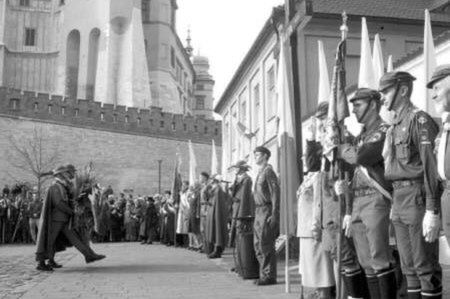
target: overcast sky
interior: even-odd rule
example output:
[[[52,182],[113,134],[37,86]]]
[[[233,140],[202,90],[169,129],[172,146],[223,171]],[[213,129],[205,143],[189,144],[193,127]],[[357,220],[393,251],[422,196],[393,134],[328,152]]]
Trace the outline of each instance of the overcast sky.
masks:
[[[217,101],[234,74],[237,68],[270,15],[273,7],[284,3],[285,0],[178,0],[177,23],[177,31],[184,44],[188,28],[191,27],[192,44],[194,48],[194,54],[200,53],[200,55],[209,57],[211,67],[210,71],[216,82],[214,94]]]

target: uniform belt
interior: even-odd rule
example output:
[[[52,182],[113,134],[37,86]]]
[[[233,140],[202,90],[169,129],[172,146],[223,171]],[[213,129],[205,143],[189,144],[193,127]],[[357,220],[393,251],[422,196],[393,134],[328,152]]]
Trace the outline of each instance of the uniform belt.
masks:
[[[417,179],[414,179],[410,180],[397,180],[392,182],[394,189],[399,188],[407,187],[417,185],[423,184],[423,180]]]
[[[372,188],[368,187],[370,188],[366,188],[358,189],[354,190],[354,196],[357,197],[361,197],[377,193],[378,191],[376,189]]]
[[[273,204],[269,203],[266,203],[262,204],[258,204],[254,205],[257,207],[261,207],[270,206]]]

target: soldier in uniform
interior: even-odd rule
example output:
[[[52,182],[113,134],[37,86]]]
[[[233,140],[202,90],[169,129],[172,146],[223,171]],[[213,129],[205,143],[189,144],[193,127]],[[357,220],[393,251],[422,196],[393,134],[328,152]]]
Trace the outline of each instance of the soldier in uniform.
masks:
[[[449,135],[450,127],[450,64],[439,66],[434,73],[430,81],[427,85],[427,88],[432,89],[432,98],[436,104],[435,106],[437,111],[441,116],[442,122],[443,124],[438,141],[436,145],[437,151],[438,172],[440,177],[443,182],[444,192],[441,198],[441,203],[443,227],[448,243],[450,244],[450,144],[449,146],[450,139]]]
[[[396,288],[395,269],[390,266],[389,235],[389,220],[392,185],[384,179],[384,163],[382,151],[388,125],[383,122],[379,114],[381,106],[380,95],[377,91],[361,87],[350,100],[353,104],[353,111],[359,123],[364,125],[362,132],[355,140],[353,145],[347,144],[341,145],[337,155],[355,167],[355,171],[352,180],[351,199],[347,204],[343,224],[347,237],[352,235],[359,261],[365,272],[371,298],[396,298]]]
[[[277,273],[276,268],[277,267],[276,260],[275,242],[279,234],[280,202],[280,191],[278,179],[271,165],[267,163],[272,153],[266,147],[257,146],[254,151],[255,161],[259,168],[254,187],[254,197],[256,209],[255,211],[254,232],[254,244],[256,255],[260,268],[259,279],[254,282],[258,285],[267,285],[276,284]]]
[[[385,178],[393,182],[393,197],[392,216],[400,257],[402,270],[407,279],[408,293],[408,298],[442,298],[442,271],[438,261],[438,235],[440,227],[440,211],[439,190],[436,161],[434,155],[434,141],[438,132],[438,126],[430,116],[413,105],[410,100],[413,84],[415,78],[406,72],[388,72],[380,80],[380,91],[387,110],[396,112],[393,123],[387,132],[383,153],[385,161]]]
[[[208,255],[213,252],[212,244],[208,243],[205,232],[206,228],[206,215],[208,214],[209,204],[209,199],[211,186],[209,182],[209,174],[206,172],[201,172],[199,179],[200,185],[201,185],[200,196],[200,231],[202,236],[203,242],[203,248],[199,251]]]

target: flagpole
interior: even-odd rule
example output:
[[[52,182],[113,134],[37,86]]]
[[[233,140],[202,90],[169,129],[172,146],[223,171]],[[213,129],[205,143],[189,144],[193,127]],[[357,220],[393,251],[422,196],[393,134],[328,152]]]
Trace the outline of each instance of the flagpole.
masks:
[[[342,237],[343,239],[342,232],[342,208],[343,196],[338,194],[338,223],[338,231],[337,250],[338,254],[337,256],[338,270],[337,289],[337,295],[336,293],[338,299],[343,299],[342,284],[341,272],[342,264]],[[341,41],[344,41],[346,39],[348,30],[347,23],[347,16],[345,10],[342,14],[343,25],[340,27],[341,33]],[[345,179],[346,181],[348,174],[343,175],[342,168],[343,167],[339,167],[339,180]],[[344,133],[341,129],[341,135]],[[345,58],[346,53],[344,53]]]

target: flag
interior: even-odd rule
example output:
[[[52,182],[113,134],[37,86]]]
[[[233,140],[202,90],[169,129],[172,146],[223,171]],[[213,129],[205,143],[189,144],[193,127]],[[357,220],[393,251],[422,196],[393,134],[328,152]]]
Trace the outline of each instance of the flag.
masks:
[[[391,55],[389,55],[388,60],[387,68],[387,72],[392,72],[393,70],[393,56]]]
[[[191,140],[190,139],[188,144],[189,148],[189,183],[190,185],[194,185],[195,182],[197,177],[197,164]]]
[[[428,10],[426,8],[425,12],[424,33],[424,43],[423,47],[424,51],[424,78],[425,84],[430,80],[433,73],[436,67],[436,57],[433,38],[432,32],[430,15]],[[431,90],[424,88],[425,92],[426,106],[428,112],[434,112],[434,109],[430,100],[431,98],[430,94]]]
[[[280,230],[282,234],[289,235],[294,235],[295,231],[295,227],[296,195],[296,191],[299,185],[299,175],[297,165],[297,160],[296,145],[294,127],[294,121],[292,113],[294,109],[293,99],[290,95],[284,43],[280,42],[281,46],[278,65],[277,84],[278,113],[279,117],[278,135],[279,159],[280,191]]]
[[[379,80],[380,80],[384,73],[384,61],[382,51],[381,43],[379,35],[380,34],[376,34],[375,37],[373,48],[373,66],[374,70],[375,82],[376,83],[375,88],[378,89],[379,84]]]
[[[363,16],[362,20],[361,43],[361,48],[360,65],[358,83],[358,88],[369,88],[376,89],[378,85],[376,81],[370,45],[369,35],[365,18]]]
[[[318,98],[318,104],[329,101],[330,91],[330,85],[328,69],[324,50],[323,43],[323,42],[319,40],[318,43],[318,51],[319,71],[319,75]]]
[[[216,141],[212,140],[212,144],[211,167],[211,175],[214,175],[219,173],[218,162],[216,151],[215,142]]]
[[[180,193],[182,185],[182,180],[180,172],[181,158],[180,154],[177,151],[176,156],[176,162],[174,170],[174,175],[172,187],[171,193],[172,191],[172,197],[174,201],[174,203],[178,203],[180,198]]]
[[[334,149],[341,143],[343,136],[342,130],[344,119],[349,116],[349,110],[347,101],[347,97],[345,92],[346,84],[345,57],[346,53],[346,40],[344,39],[339,44],[337,49],[335,66],[333,70],[332,89],[332,95],[330,99],[328,114],[328,118],[326,130],[326,135],[323,146],[324,150],[324,153],[330,161],[335,161],[334,153]]]

